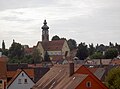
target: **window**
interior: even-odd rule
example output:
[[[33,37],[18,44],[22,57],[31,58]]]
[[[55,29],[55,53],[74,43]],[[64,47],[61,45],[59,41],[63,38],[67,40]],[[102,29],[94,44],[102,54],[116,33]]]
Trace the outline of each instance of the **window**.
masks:
[[[18,79],[18,84],[22,84],[21,79]]]
[[[0,80],[0,84],[2,84],[2,80]]]
[[[0,85],[2,82],[2,80],[0,80]]]
[[[87,88],[91,87],[91,82],[89,81],[86,82],[86,87],[89,87]]]
[[[22,77],[24,77],[24,73],[22,73]]]
[[[25,85],[27,83],[27,79],[25,79],[24,81]]]

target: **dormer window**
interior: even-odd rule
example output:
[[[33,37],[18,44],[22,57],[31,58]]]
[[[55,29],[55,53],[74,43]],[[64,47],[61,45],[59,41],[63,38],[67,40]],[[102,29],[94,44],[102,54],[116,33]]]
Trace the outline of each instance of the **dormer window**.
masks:
[[[87,81],[86,83],[86,87],[89,87],[87,88],[91,87],[91,81]]]

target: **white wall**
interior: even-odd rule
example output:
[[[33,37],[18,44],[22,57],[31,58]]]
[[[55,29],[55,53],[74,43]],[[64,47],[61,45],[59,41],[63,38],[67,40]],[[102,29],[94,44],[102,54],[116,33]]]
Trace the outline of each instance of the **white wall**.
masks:
[[[34,83],[26,74],[22,71],[20,74],[9,87],[8,89],[29,89],[33,87]],[[18,84],[18,79],[21,79],[21,84]],[[24,79],[28,79],[27,80],[28,83],[24,83]],[[22,76],[22,72],[24,75],[25,76]]]
[[[61,51],[47,51],[50,56],[55,55],[62,55]]]

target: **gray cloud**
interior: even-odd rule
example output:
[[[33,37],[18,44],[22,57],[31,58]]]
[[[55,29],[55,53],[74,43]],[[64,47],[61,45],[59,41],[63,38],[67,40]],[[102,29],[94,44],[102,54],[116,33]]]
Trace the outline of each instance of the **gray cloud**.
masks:
[[[33,19],[21,19],[15,16],[9,16],[11,17],[7,16],[4,16],[6,17],[2,17],[1,20],[12,21],[16,21],[27,22],[35,20]]]
[[[120,0],[0,0],[0,14],[0,23],[1,21],[0,27],[1,38],[1,40],[5,39],[8,43],[14,38],[18,41],[22,42],[23,44],[27,44],[31,45],[36,44],[37,40],[41,40],[41,30],[40,28],[43,24],[43,20],[47,18],[48,25],[50,28],[50,38],[52,38],[52,36],[57,35],[61,37],[66,37],[67,39],[71,38],[75,39],[78,43],[82,41],[89,43],[103,43],[107,44],[110,40],[112,42],[116,42],[120,43],[119,39],[120,37],[119,32],[120,34]]]
[[[54,3],[54,0],[0,0],[0,10],[13,9],[22,8],[33,7],[37,7],[46,6],[46,7]]]

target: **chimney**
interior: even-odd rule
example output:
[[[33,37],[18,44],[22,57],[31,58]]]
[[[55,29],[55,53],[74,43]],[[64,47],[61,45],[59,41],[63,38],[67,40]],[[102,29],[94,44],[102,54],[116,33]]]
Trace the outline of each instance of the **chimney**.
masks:
[[[69,76],[72,76],[74,73],[74,63],[69,63]]]
[[[0,52],[0,57],[2,57],[2,52]]]
[[[100,65],[102,68],[102,59],[100,59]]]

